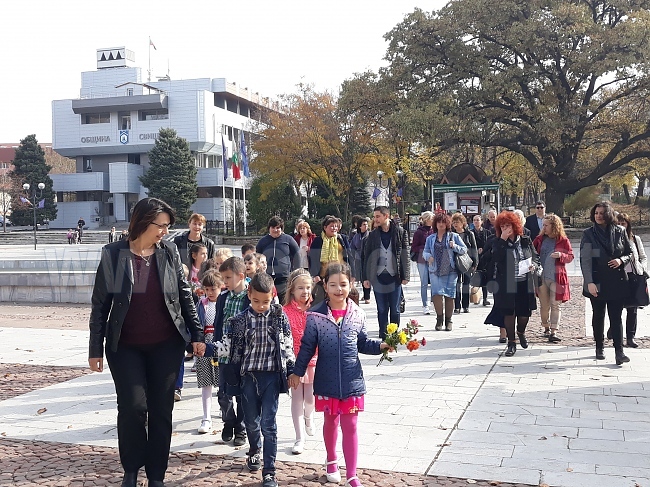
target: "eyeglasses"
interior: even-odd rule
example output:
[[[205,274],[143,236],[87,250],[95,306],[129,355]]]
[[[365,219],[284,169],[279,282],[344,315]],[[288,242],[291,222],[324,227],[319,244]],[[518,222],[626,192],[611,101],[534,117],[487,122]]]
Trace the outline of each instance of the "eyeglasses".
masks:
[[[168,230],[172,228],[172,224],[171,223],[167,224],[160,224],[153,222],[150,223],[156,226],[160,229],[163,230],[163,229]]]
[[[537,206],[536,209],[543,209],[546,207],[542,206]]]

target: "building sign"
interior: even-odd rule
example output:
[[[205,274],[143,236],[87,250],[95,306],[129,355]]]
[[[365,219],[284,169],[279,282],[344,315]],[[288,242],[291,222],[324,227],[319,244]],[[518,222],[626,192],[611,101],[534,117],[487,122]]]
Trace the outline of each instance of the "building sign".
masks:
[[[109,142],[111,141],[110,136],[90,136],[88,137],[81,137],[80,141],[81,141],[82,144],[92,143]]]
[[[129,131],[127,130],[120,130],[119,135],[119,139],[121,144],[128,144],[129,140]]]
[[[139,140],[155,140],[158,138],[159,134],[157,133],[145,133],[143,134],[139,134]]]

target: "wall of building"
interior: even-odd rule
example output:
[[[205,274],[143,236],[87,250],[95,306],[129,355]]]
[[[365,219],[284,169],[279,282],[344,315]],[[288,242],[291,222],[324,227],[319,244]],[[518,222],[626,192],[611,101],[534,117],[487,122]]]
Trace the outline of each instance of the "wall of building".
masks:
[[[101,202],[97,201],[79,201],[77,202],[57,202],[57,218],[49,223],[50,228],[59,229],[76,228],[78,219],[82,217],[86,223],[89,229],[97,229],[100,227],[101,219],[99,215]]]

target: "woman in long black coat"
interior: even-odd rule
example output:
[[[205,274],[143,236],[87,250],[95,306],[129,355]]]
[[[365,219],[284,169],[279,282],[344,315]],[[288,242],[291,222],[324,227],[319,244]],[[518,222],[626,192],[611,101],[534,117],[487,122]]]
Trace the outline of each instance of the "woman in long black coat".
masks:
[[[540,266],[539,257],[532,244],[531,239],[523,234],[523,227],[517,215],[509,211],[504,211],[498,215],[495,223],[496,237],[492,246],[492,256],[488,271],[488,286],[494,294],[494,304],[492,314],[498,314],[502,315],[506,330],[508,341],[507,351],[504,356],[513,356],[516,352],[515,330],[521,347],[525,349],[528,345],[525,335],[525,331],[532,311],[536,309],[535,282],[537,270]]]
[[[624,307],[624,301],[629,295],[628,279],[625,267],[632,257],[632,250],[625,230],[616,224],[612,207],[608,202],[599,202],[591,210],[590,216],[593,226],[583,231],[580,247],[581,268],[583,276],[583,296],[590,298],[592,309],[592,325],[596,349],[596,359],[604,361],[604,326],[605,310],[608,314],[612,338],[614,343],[616,364],[620,365],[630,361],[623,351],[622,311]]]

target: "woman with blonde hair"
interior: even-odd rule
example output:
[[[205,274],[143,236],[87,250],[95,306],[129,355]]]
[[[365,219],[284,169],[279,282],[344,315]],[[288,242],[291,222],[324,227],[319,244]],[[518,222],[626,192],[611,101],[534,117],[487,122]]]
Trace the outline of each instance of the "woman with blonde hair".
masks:
[[[574,260],[574,255],[571,244],[565,233],[562,221],[557,215],[547,214],[543,219],[543,224],[539,234],[532,243],[539,255],[543,271],[539,284],[538,295],[540,302],[540,312],[545,334],[548,338],[549,342],[554,343],[561,341],[557,334],[561,315],[560,304],[566,302],[570,299],[570,287],[565,266]]]

